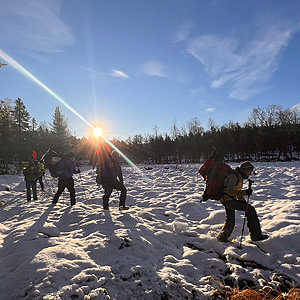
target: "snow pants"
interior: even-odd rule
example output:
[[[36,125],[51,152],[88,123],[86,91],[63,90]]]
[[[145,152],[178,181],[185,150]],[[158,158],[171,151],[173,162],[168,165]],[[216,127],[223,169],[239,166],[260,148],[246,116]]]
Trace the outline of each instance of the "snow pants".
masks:
[[[108,206],[109,198],[111,194],[114,189],[118,190],[121,192],[120,196],[119,200],[120,198],[119,206],[121,207],[125,207],[125,205],[127,190],[123,183],[122,183],[119,181],[111,181],[109,182],[103,182],[102,185],[104,189],[103,203],[103,207],[104,209],[108,209]]]
[[[75,198],[75,194],[74,181],[72,177],[70,178],[59,178],[58,185],[58,189],[53,199],[53,202],[51,203],[55,204],[57,203],[60,196],[64,190],[66,188],[67,188],[70,194],[71,205],[74,205],[76,202]]]
[[[32,188],[33,198],[35,200],[37,200],[37,181],[26,181],[27,200],[27,201],[31,201],[31,190]]]
[[[226,219],[222,229],[216,238],[221,241],[226,241],[229,237],[234,229],[235,223],[235,210],[242,211],[246,211],[247,205],[246,201],[232,200],[221,201],[221,202],[225,208]],[[261,236],[262,232],[261,231],[260,223],[255,209],[252,205],[248,204],[248,207],[246,215],[247,220],[247,224],[249,231],[251,239],[254,239]]]

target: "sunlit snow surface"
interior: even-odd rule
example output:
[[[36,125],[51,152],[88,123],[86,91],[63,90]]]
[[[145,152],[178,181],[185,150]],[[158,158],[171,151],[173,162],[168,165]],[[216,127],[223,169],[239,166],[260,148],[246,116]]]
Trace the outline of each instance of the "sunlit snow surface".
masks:
[[[283,290],[300,284],[300,169],[300,162],[287,163],[255,163],[256,175],[252,176],[254,193],[249,200],[257,210],[263,231],[270,235],[270,239],[260,243],[260,248],[248,242],[249,238],[246,228],[242,249],[238,249],[243,221],[243,213],[236,212],[236,226],[231,237],[236,242],[221,244],[214,238],[224,223],[224,208],[218,201],[199,202],[204,183],[197,172],[201,165],[182,165],[177,168],[173,165],[153,166],[147,170],[143,166],[139,167],[150,180],[145,181],[138,171],[128,166],[123,166],[125,181],[128,190],[127,203],[132,208],[123,212],[118,211],[118,192],[114,192],[111,197],[109,211],[102,211],[102,200],[103,190],[95,183],[95,171],[90,167],[82,167],[82,173],[75,176],[77,205],[71,208],[68,191],[64,192],[55,208],[51,204],[53,194],[56,190],[57,181],[47,174],[44,179],[47,193],[38,192],[38,200],[27,203],[23,176],[0,176],[0,200],[3,205],[0,209],[0,299],[132,299],[209,299],[213,290],[228,285],[250,285],[279,287]]]

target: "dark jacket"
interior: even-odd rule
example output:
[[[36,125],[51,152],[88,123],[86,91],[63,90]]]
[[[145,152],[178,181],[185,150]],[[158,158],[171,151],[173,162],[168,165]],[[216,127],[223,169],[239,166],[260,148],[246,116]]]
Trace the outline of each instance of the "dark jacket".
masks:
[[[101,176],[102,178],[106,178],[106,180],[113,181],[120,181],[123,185],[123,177],[121,168],[119,163],[118,160],[117,160],[111,156],[109,156],[105,158],[105,159],[101,164],[97,166],[97,174]]]
[[[40,176],[41,176],[41,172],[40,171],[36,165],[32,166],[29,166],[23,170],[23,173],[25,177],[25,181],[33,181],[31,182],[37,181]]]
[[[76,165],[74,161],[73,160],[69,158],[64,158],[66,159],[63,159],[59,162],[57,170],[57,175],[58,173],[59,178],[72,178],[73,174],[75,174],[79,173],[76,169]]]

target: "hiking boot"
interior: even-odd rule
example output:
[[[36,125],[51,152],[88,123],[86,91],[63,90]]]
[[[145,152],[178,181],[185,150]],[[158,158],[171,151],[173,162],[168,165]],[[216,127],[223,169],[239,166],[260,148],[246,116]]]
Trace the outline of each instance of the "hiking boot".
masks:
[[[217,240],[220,242],[227,243],[230,241],[228,239],[221,236],[222,237],[217,237]]]
[[[120,206],[119,208],[120,212],[122,210],[128,210],[130,208],[126,206]]]
[[[262,241],[267,239],[270,237],[266,234],[261,234],[261,235],[257,237],[251,238],[252,241]]]

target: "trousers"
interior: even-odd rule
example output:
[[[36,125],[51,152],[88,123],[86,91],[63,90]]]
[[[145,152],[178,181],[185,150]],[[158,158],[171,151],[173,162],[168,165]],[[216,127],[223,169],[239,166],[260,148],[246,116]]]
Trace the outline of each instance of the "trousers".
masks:
[[[27,201],[31,201],[31,190],[32,188],[33,199],[36,200],[37,200],[37,182],[35,181],[26,181],[27,200]]]
[[[71,205],[73,205],[76,203],[75,194],[74,181],[72,177],[70,178],[59,178],[58,185],[58,189],[53,199],[53,202],[51,202],[55,204],[57,203],[60,196],[61,195],[65,188],[67,188],[70,194],[70,197]]]
[[[221,202],[225,208],[226,219],[222,229],[216,238],[226,241],[229,237],[234,229],[235,223],[235,211],[246,211],[247,205],[246,201],[232,200],[221,201]],[[248,207],[246,215],[247,220],[247,224],[251,239],[258,237],[262,234],[259,220],[255,209],[252,205],[248,204]]]
[[[111,194],[114,189],[119,190],[121,193],[119,199],[120,200],[119,205],[120,207],[124,207],[125,205],[127,190],[123,183],[122,183],[119,181],[110,181],[112,182],[103,183],[102,185],[104,189],[103,202],[103,208],[107,209],[108,207],[109,198]]]

